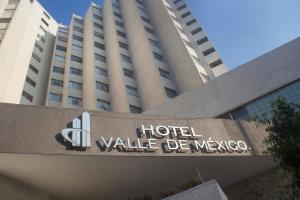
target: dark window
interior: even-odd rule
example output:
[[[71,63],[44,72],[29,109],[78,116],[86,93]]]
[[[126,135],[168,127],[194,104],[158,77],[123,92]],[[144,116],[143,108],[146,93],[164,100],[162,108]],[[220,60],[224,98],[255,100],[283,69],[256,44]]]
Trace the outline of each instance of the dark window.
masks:
[[[138,97],[139,96],[138,93],[137,88],[129,86],[130,85],[126,85],[127,93],[127,94]]]
[[[147,27],[144,27],[146,31],[147,32],[153,34],[154,34],[154,30],[151,29]]]
[[[39,70],[38,72],[38,69],[37,69],[32,65],[30,63],[29,68],[36,74],[38,74]]]
[[[31,95],[27,92],[23,90],[22,95],[24,98],[31,102],[33,101],[33,96]]]
[[[83,21],[79,19],[75,18],[73,18],[74,22],[78,23],[79,24],[83,25]]]
[[[131,64],[131,60],[130,57],[123,54],[121,54],[122,61],[126,62],[130,64]]]
[[[118,13],[114,12],[114,16],[118,17],[118,18],[122,19],[122,15]]]
[[[99,16],[95,14],[93,14],[93,17],[98,20],[102,21],[102,17]]]
[[[106,57],[98,54],[95,54],[95,59],[102,62],[106,63]]]
[[[30,84],[31,86],[36,87],[36,83],[31,79],[28,77],[26,77],[26,82]]]
[[[58,40],[57,38],[58,41],[67,42],[67,38],[63,38],[65,37],[58,36]]]
[[[148,38],[151,44],[156,47],[159,48],[160,48],[159,42],[156,41],[150,38]]]
[[[49,100],[60,102],[62,101],[62,95],[60,94],[53,93],[49,93],[49,98],[48,96]]]
[[[171,76],[169,72],[165,70],[158,68],[159,70],[160,76],[161,76],[170,80],[171,80]]]
[[[59,45],[56,45],[56,49],[62,51],[66,52],[67,48]]]
[[[115,21],[115,24],[119,26],[120,27],[124,27],[123,23],[119,22],[120,21]]]
[[[36,61],[40,63],[41,61],[41,59],[34,53],[33,52],[32,56]]]
[[[143,2],[140,0],[136,0],[136,2],[142,6],[144,6]]]
[[[103,25],[99,24],[95,22],[94,23],[93,22],[94,26],[103,30]]]
[[[120,47],[125,49],[128,50],[128,45],[122,42],[119,42],[119,45]]]
[[[111,111],[111,106],[110,102],[105,101],[100,99],[97,99],[97,108],[105,110]]]
[[[186,8],[186,4],[183,5],[177,8],[178,12],[179,11],[183,9]]]
[[[82,99],[80,98],[75,97],[71,96],[68,96],[68,102],[70,105],[81,106],[82,104]]]
[[[69,88],[71,89],[78,90],[82,90],[82,84],[77,82],[71,81],[69,81]]]
[[[222,64],[223,63],[220,59],[210,64],[210,67],[213,68],[217,66]]]
[[[83,29],[79,27],[75,26],[74,25],[73,30],[79,31],[77,32],[83,33]]]
[[[126,38],[126,34],[118,30],[117,29],[117,34],[122,37],[125,38]]]
[[[181,15],[182,18],[186,18],[187,16],[191,15],[191,12],[189,11]]]
[[[50,20],[50,17],[44,10],[43,13],[46,17],[47,18]]]
[[[155,58],[158,60],[163,61],[164,59],[165,58],[161,55],[157,53],[153,52],[154,59]]]
[[[41,21],[48,27],[49,25],[42,17]]]
[[[131,105],[129,105],[130,111],[132,113],[141,113],[142,112],[141,108]]]
[[[64,74],[64,68],[53,66],[53,72],[61,74]]]
[[[123,68],[124,74],[126,76],[132,78],[134,78],[134,72],[125,68]]]
[[[97,90],[100,90],[108,93],[109,92],[109,88],[108,84],[107,84],[100,82],[98,82],[97,80],[96,85]]]
[[[169,88],[165,88],[167,87],[163,88],[165,89],[167,96],[167,97],[172,98],[176,97],[177,96],[177,92],[176,91]]]
[[[40,52],[43,52],[43,49],[36,41],[35,46],[38,50],[39,49]]]
[[[175,0],[174,3],[175,4],[176,4],[178,3],[182,1],[180,0]]]
[[[73,35],[73,39],[81,42],[83,41],[83,38],[79,36],[75,35]]]
[[[215,50],[214,48],[210,48],[204,51],[203,52],[204,56],[206,56],[216,51]]]
[[[71,60],[76,62],[81,63],[83,62],[83,59],[82,58],[77,56],[71,55]]]
[[[71,67],[70,68],[70,73],[78,76],[82,76],[82,70],[80,69],[75,68]]]
[[[94,42],[94,46],[97,48],[99,48],[103,50],[105,50],[105,46],[103,44],[96,42]]]
[[[94,34],[95,37],[102,39],[104,39],[104,35],[100,33],[95,31]]]
[[[192,35],[194,35],[202,31],[203,30],[199,27],[200,28],[197,28],[192,31],[191,30]]]
[[[197,44],[200,45],[208,41],[208,38],[206,37],[203,38],[197,41]]]
[[[108,75],[108,73],[106,69],[100,67],[96,67],[96,74],[97,74],[107,77]]]
[[[141,15],[141,19],[145,22],[149,24],[151,24],[151,23],[150,19],[146,18],[142,16]]]
[[[63,81],[55,79],[51,79],[51,84],[52,86],[63,87]]]
[[[196,19],[193,19],[189,21],[185,24],[188,26],[189,26],[197,22]]]

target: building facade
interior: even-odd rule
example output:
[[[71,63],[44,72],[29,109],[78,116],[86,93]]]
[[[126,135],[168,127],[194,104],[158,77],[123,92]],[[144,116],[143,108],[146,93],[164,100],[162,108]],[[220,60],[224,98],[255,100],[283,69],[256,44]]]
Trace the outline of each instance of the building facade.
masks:
[[[209,41],[206,35],[183,1],[135,1],[131,2],[123,1],[111,1],[107,0],[102,7],[92,3],[84,17],[74,15],[69,26],[60,25],[41,7],[37,1],[11,1],[3,2],[2,8],[3,12],[2,19],[3,29],[1,49],[5,51],[1,55],[14,55],[17,47],[12,45],[12,39],[20,49],[27,49],[20,52],[19,59],[22,65],[18,63],[14,69],[6,56],[3,59],[3,75],[13,73],[16,77],[10,78],[14,84],[3,78],[2,102],[77,108],[112,110],[116,112],[127,112],[140,113],[155,107],[176,96],[185,93],[226,72],[227,68]],[[27,13],[28,23],[32,23],[29,33],[32,39],[25,34],[18,36],[20,41],[16,40],[14,26],[21,28],[18,24],[23,22],[24,18],[19,16],[26,11]],[[144,81],[146,73],[149,81]],[[26,46],[20,46],[22,40]],[[11,62],[18,62],[12,57]],[[11,85],[14,89],[7,89]],[[11,12],[13,7],[16,12]],[[16,74],[13,70],[18,70]]]

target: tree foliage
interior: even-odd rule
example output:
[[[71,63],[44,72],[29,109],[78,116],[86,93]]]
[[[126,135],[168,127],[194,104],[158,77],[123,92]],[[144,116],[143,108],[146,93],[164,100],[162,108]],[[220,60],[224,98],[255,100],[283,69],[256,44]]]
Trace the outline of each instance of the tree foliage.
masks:
[[[272,111],[270,118],[265,116],[257,120],[262,124],[266,125],[266,131],[268,135],[263,142],[266,144],[266,149],[264,153],[273,156],[276,162],[278,162],[281,170],[283,171],[284,177],[283,181],[284,185],[281,195],[281,199],[300,199],[300,106],[295,104],[289,103],[288,104],[282,96],[275,101],[271,103]]]

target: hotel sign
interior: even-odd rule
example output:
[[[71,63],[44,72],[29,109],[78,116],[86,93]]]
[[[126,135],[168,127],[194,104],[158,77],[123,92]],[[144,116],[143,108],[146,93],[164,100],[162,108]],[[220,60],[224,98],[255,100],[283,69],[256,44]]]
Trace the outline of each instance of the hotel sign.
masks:
[[[124,152],[154,152],[160,150],[166,153],[171,152],[186,152],[188,151],[195,152],[199,151],[204,152],[224,152],[236,152],[243,153],[252,149],[248,146],[246,142],[239,140],[217,140],[210,137],[206,139],[201,134],[196,132],[193,127],[177,126],[172,126],[158,125],[160,126],[146,125],[142,124],[140,128],[138,128],[136,138],[124,137],[126,138],[118,137],[104,137],[96,138],[95,142],[101,151],[109,151],[116,150]],[[81,117],[73,119],[71,128],[63,129],[62,131],[62,135],[65,141],[72,145],[73,149],[85,149],[91,147],[90,118],[90,113],[84,112]]]

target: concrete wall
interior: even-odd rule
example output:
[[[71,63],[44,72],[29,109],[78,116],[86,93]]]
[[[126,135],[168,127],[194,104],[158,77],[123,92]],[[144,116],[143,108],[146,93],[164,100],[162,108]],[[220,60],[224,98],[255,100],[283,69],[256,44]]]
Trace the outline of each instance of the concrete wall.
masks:
[[[0,198],[4,200],[50,200],[50,195],[47,194],[47,193],[33,187],[29,186],[28,185],[12,179],[2,175],[0,175]]]
[[[206,84],[182,95],[146,113],[151,114],[160,114],[181,116],[206,117],[215,117],[241,106],[266,94],[290,83],[300,78],[300,69],[299,71],[300,60],[299,56],[300,50],[300,38],[298,38],[276,49],[241,66],[219,77],[212,81],[207,82]]]

